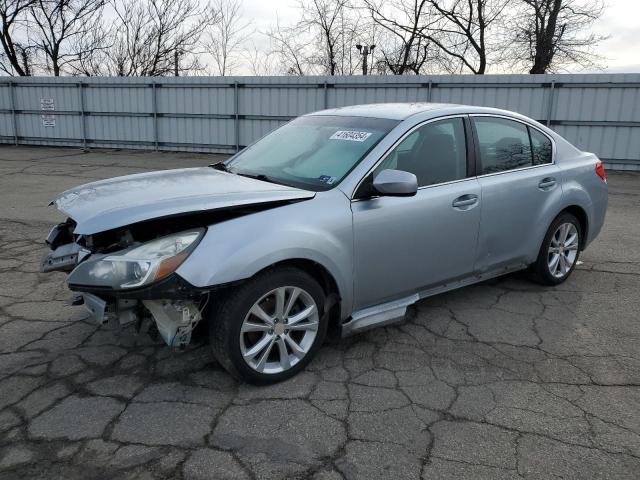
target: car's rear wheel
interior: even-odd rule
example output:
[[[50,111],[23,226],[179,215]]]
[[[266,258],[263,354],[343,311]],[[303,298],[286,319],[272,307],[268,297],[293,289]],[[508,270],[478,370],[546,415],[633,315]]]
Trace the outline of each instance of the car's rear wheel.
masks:
[[[210,327],[211,341],[215,356],[233,376],[253,384],[270,384],[289,378],[305,367],[313,357],[324,340],[327,326],[322,314],[325,296],[319,284],[305,272],[290,266],[266,271],[227,292],[211,310]]]
[[[570,213],[564,211],[553,221],[546,234],[536,262],[532,267],[534,279],[540,283],[547,285],[556,285],[565,281],[569,276],[577,264],[582,243],[582,231],[580,223],[576,217]]]

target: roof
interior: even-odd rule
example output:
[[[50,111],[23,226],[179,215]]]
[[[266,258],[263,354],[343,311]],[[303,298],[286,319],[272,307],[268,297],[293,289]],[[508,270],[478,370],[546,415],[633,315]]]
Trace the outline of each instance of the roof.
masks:
[[[368,104],[348,106],[314,112],[310,115],[326,115],[349,116],[355,116],[403,120],[412,115],[426,111],[444,109],[449,109],[453,107],[459,107],[462,105],[438,103],[417,103],[388,103]]]
[[[510,116],[523,119],[530,121],[535,121],[515,112],[489,107],[441,103],[387,103],[367,104],[348,106],[314,112],[309,114],[319,116],[326,115],[363,117],[389,119],[402,121],[416,114],[427,112],[433,112],[433,116],[465,113],[470,114],[493,114]]]

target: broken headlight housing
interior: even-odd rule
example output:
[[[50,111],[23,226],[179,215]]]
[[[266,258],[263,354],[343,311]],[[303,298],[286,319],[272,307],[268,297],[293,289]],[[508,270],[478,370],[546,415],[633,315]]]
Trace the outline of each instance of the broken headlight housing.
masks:
[[[125,251],[107,255],[80,264],[71,274],[68,280],[70,284],[112,287],[116,289],[130,289],[145,286],[166,277],[175,271],[196,246],[203,235],[205,229],[195,229],[161,237],[133,247]]]

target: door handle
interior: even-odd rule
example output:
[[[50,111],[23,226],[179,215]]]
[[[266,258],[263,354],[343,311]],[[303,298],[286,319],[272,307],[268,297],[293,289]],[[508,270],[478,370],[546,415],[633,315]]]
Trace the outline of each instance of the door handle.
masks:
[[[478,196],[471,194],[468,194],[460,196],[453,201],[452,206],[457,209],[465,209],[465,207],[469,207],[476,204],[478,201]]]
[[[547,190],[550,189],[556,185],[556,179],[553,177],[547,177],[543,179],[542,179],[538,185],[538,189],[539,188],[543,190]]]

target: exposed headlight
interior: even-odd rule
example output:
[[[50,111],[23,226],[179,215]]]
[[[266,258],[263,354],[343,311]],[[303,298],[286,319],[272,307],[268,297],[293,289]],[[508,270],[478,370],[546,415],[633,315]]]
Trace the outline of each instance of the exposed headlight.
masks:
[[[155,282],[173,273],[188,256],[195,246],[205,230],[198,229],[178,233],[159,238],[148,242],[121,253],[111,255],[79,265],[69,278],[70,283],[91,285],[125,289],[140,287]]]

